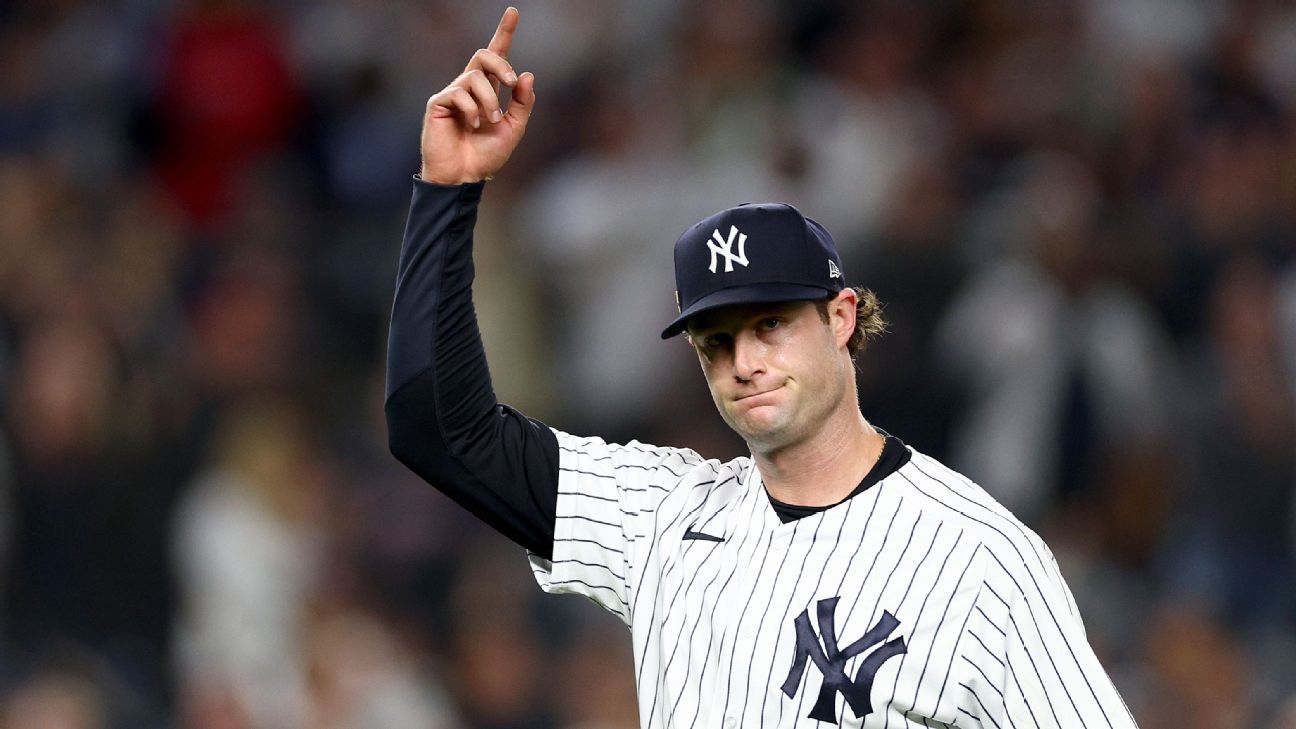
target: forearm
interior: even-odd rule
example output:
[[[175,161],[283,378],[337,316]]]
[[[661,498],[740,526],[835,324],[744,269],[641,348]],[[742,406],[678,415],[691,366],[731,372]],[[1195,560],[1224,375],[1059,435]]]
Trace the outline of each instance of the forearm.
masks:
[[[482,188],[481,183],[450,187],[416,182],[400,260],[388,345],[386,407],[390,450],[400,461],[510,539],[545,557],[552,548],[558,469],[558,441],[548,428],[497,402],[491,382],[472,301],[472,232]]]

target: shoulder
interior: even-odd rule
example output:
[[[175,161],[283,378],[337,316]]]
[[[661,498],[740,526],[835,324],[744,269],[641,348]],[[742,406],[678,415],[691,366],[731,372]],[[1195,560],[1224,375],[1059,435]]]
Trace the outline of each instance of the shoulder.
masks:
[[[691,470],[709,461],[690,449],[656,446],[635,440],[625,443],[611,443],[597,436],[578,436],[551,428],[557,439],[562,460],[576,462],[605,462],[612,467],[639,468],[660,468],[677,471],[682,476],[684,471]]]
[[[988,572],[1000,574],[1020,588],[1023,582],[1060,581],[1055,560],[1049,548],[1040,537],[975,482],[937,460],[913,449],[911,461],[895,473],[898,486],[907,495],[912,495],[914,506],[944,522],[958,527],[974,539],[975,548],[982,551],[983,562]]]
[[[644,481],[671,492],[700,490],[709,492],[717,486],[744,481],[752,467],[751,458],[741,457],[726,461],[705,458],[691,449],[651,445],[635,440],[622,444],[608,442],[596,436],[576,436],[554,429],[559,445],[561,472],[603,476],[626,482]]]

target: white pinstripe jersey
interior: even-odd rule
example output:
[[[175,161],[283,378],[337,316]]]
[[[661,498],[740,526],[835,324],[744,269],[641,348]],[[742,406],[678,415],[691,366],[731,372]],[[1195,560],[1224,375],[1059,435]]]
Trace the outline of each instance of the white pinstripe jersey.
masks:
[[[534,573],[546,592],[582,594],[622,618],[631,628],[642,727],[934,727],[947,726],[1016,729],[1059,727],[1128,728],[1135,723],[1088,643],[1073,599],[1045,543],[976,485],[933,459],[914,451],[909,462],[874,486],[838,505],[786,524],[775,514],[752,460],[709,461],[689,450],[613,444],[558,432],[561,455],[553,560],[530,556]]]

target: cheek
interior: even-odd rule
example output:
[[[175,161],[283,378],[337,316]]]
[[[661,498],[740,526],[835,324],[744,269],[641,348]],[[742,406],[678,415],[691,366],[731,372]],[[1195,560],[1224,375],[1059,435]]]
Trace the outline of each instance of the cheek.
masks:
[[[721,400],[719,393],[716,386],[723,381],[723,376],[720,368],[713,363],[708,362],[705,358],[699,357],[702,372],[709,391],[712,397],[718,404]]]
[[[830,328],[820,325],[816,318],[814,327],[803,322],[781,331],[779,335],[764,343],[766,356],[770,362],[783,371],[792,374],[799,374],[801,378],[812,377],[820,372],[822,364],[819,360],[825,350],[833,347],[833,339]]]
[[[777,370],[791,374],[801,371],[799,360],[795,347],[785,347],[781,348],[774,348],[769,354],[767,360],[772,363]]]
[[[826,336],[821,340],[813,340],[800,347],[790,348],[781,351],[776,359],[783,370],[802,382],[808,391],[828,393],[831,389],[831,384],[841,377],[841,364],[830,336]]]
[[[813,359],[814,340],[801,336],[794,336],[789,332],[779,339],[765,345],[765,353],[767,360],[789,373],[802,372],[806,363]]]
[[[719,368],[715,362],[700,354],[699,353],[698,359],[702,372],[708,383],[712,382],[716,377]]]

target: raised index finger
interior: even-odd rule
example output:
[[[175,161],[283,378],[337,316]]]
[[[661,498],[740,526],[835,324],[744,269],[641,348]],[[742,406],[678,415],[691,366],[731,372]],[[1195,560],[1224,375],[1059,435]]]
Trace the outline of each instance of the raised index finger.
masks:
[[[514,33],[518,24],[519,12],[515,7],[510,6],[505,11],[494,34],[487,47],[500,56],[506,58],[509,51]]]

